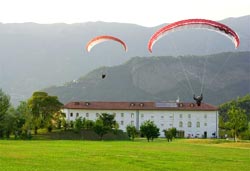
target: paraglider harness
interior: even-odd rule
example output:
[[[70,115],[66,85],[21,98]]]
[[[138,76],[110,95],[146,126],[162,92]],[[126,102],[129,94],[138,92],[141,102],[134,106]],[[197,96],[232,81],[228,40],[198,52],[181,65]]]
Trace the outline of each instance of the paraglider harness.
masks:
[[[193,95],[193,99],[195,100],[197,105],[200,106],[203,99],[203,95],[201,93],[201,96],[197,96]]]

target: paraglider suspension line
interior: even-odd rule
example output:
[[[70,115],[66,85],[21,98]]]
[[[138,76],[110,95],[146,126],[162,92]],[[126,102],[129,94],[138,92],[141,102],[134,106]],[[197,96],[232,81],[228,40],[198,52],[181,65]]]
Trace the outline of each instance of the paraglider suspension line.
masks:
[[[187,81],[190,89],[192,92],[193,95],[194,93],[194,91],[188,76],[187,77],[187,73],[182,62],[181,57],[178,57],[179,60],[184,74]]]

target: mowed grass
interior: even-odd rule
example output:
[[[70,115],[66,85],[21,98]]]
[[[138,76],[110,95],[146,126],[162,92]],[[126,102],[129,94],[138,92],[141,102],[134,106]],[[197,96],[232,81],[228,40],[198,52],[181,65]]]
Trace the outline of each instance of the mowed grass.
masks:
[[[0,171],[6,171],[80,171],[148,171],[197,171],[236,171],[250,171],[250,142],[229,143],[218,140],[192,140],[188,139],[178,140],[169,143],[164,139],[157,139],[156,141],[148,143],[145,139],[138,139],[135,141],[81,141],[57,140],[58,141],[40,140],[22,141],[4,140],[0,141]]]

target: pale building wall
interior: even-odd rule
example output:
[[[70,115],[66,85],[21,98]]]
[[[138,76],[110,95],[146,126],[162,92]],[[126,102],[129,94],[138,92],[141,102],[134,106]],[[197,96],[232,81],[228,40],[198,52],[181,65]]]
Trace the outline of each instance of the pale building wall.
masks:
[[[208,138],[213,137],[213,133],[215,133],[215,136],[218,136],[218,116],[217,111],[183,111],[177,110],[179,111],[161,110],[97,110],[75,109],[62,109],[66,114],[66,120],[70,121],[74,121],[78,117],[80,117],[95,121],[101,113],[115,114],[115,119],[118,123],[121,130],[126,131],[126,125],[133,124],[138,130],[142,123],[148,120],[154,121],[154,122],[160,130],[160,136],[164,138],[164,134],[163,130],[174,127],[178,130],[183,130],[185,134],[185,137],[200,137],[204,136],[205,132],[206,132]],[[190,121],[191,127],[189,124]]]

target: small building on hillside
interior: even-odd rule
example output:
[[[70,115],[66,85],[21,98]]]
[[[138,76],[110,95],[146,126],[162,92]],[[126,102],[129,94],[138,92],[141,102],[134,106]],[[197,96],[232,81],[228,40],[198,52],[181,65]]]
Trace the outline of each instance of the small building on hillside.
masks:
[[[86,118],[86,119],[95,121],[101,113],[115,114],[115,119],[119,125],[119,129],[126,131],[126,125],[133,125],[139,130],[141,124],[147,120],[155,121],[154,122],[160,130],[160,136],[164,138],[164,134],[163,130],[174,127],[178,130],[184,132],[184,136],[187,137],[207,138],[218,137],[218,108],[210,104],[202,103],[201,106],[197,106],[195,103],[173,102],[93,102],[79,101],[75,102],[70,102],[64,105],[63,111],[66,115],[66,121],[74,121],[78,117]]]

